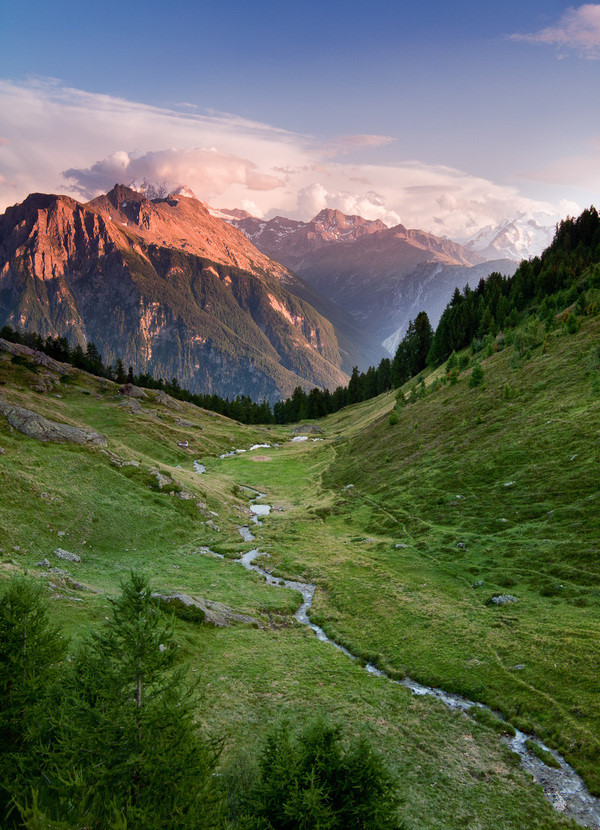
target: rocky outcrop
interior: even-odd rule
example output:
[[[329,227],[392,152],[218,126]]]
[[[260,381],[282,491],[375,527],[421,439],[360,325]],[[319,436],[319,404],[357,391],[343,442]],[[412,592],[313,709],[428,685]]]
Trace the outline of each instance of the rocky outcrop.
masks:
[[[118,393],[119,395],[131,398],[142,399],[147,399],[148,395],[144,389],[138,387],[131,383],[127,383],[119,388]]]
[[[316,425],[312,424],[306,424],[302,425],[295,426],[290,429],[290,433],[293,435],[312,434],[324,434],[324,430]]]
[[[190,621],[204,622],[217,627],[225,627],[237,622],[259,627],[260,623],[256,618],[235,611],[224,604],[195,596],[191,596],[178,592],[170,592],[166,594],[153,593],[152,595],[164,609],[173,611],[177,616]]]
[[[10,426],[29,437],[45,442],[65,443],[66,442],[84,445],[106,446],[106,438],[102,435],[87,427],[80,428],[65,424],[54,422],[32,411],[4,402],[0,400],[0,414],[4,415]]]
[[[68,561],[74,563],[80,563],[81,559],[79,556],[61,548],[57,548],[54,552],[55,556],[61,560]]]
[[[154,396],[154,401],[172,410],[180,412],[184,411],[184,406],[175,399],[170,396],[162,390],[158,390]]]

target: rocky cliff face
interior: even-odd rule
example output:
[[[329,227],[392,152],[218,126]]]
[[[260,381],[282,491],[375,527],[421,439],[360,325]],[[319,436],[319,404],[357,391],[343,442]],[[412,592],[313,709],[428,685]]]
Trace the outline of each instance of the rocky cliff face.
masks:
[[[360,353],[351,337],[352,324],[344,318],[341,332],[299,295],[311,290],[286,268],[257,250],[241,232],[212,216],[201,202],[181,195],[151,201],[131,189],[117,186],[108,194],[83,205],[68,197],[33,194],[0,217],[0,323],[40,332],[44,335],[67,335],[73,344],[94,341],[108,363],[120,355],[125,364],[164,377],[177,376],[181,383],[195,390],[233,396],[241,393],[273,400],[290,394],[295,385],[333,387],[346,382],[347,374]]]
[[[426,310],[434,326],[437,322],[455,287],[463,288],[469,281],[472,285],[494,270],[512,274],[517,264],[507,260],[485,261],[486,256],[450,240],[400,225],[388,229],[381,221],[369,221],[357,216],[347,216],[336,210],[324,210],[308,223],[277,217],[267,222],[250,217],[239,219],[231,215],[228,220],[246,234],[259,249],[292,269],[324,295],[352,315],[362,329],[369,331],[388,351],[394,352],[409,323],[422,310]]]

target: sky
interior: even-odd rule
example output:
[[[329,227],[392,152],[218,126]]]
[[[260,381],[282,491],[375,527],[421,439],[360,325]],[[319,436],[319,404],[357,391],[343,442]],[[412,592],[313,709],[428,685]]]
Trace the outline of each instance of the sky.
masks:
[[[0,210],[35,191],[66,193],[83,202],[119,183],[146,180],[186,186],[215,207],[241,207],[266,218],[279,214],[306,220],[326,206],[459,239],[523,214],[549,225],[594,203],[600,207],[600,3],[572,4],[543,0],[506,0],[501,4],[339,0],[298,2],[173,0],[168,4],[154,0],[78,4],[65,0],[3,0],[0,10]]]

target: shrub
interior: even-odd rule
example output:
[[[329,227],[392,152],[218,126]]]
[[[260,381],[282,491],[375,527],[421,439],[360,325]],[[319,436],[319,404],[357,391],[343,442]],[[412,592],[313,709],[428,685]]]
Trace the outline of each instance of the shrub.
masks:
[[[465,353],[460,357],[458,365],[459,372],[464,371],[470,364],[470,359],[469,355]]]
[[[399,422],[399,418],[397,413],[395,409],[392,409],[388,417],[388,423],[390,426],[394,426],[398,424]]]
[[[476,364],[473,369],[469,381],[469,387],[472,388],[482,385],[484,378],[484,373],[482,368],[480,364]]]
[[[457,354],[453,351],[449,357],[446,363],[445,368],[447,373],[456,368],[458,364]]]

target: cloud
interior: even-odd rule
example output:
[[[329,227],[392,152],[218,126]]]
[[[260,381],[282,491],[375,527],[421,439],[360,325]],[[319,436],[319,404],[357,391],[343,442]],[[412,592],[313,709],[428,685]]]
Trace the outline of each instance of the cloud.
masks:
[[[216,207],[232,208],[247,205],[250,213],[268,218],[278,214],[308,220],[326,206],[393,225],[398,223],[458,238],[477,228],[505,221],[525,212],[547,217],[551,225],[559,218],[559,207],[522,197],[518,190],[445,166],[413,161],[368,164],[346,161],[346,150],[362,150],[389,144],[389,137],[368,135],[342,136],[326,145],[312,137],[222,113],[203,114],[151,106],[64,87],[57,82],[38,80],[20,84],[0,80],[0,134],[7,139],[0,146],[0,210],[34,191],[63,193],[86,200],[116,184],[145,179],[172,187],[187,185],[203,200]],[[339,148],[335,157],[330,153],[333,147]]]
[[[285,184],[281,179],[261,172],[253,162],[230,154],[221,153],[215,149],[196,148],[192,150],[178,150],[174,149],[148,152],[142,155],[135,155],[121,150],[87,168],[70,168],[62,173],[83,197],[87,198],[110,189],[114,184],[146,180],[163,184],[166,190],[172,190],[181,185],[189,186],[204,199],[220,195],[230,184],[240,184],[252,191],[266,191],[281,187]]]
[[[323,146],[323,154],[328,157],[334,157],[340,155],[344,155],[356,150],[375,148],[385,146],[396,140],[392,137],[388,136],[369,134],[356,134],[337,137]]]
[[[587,143],[590,151],[580,154],[557,159],[542,167],[535,170],[524,172],[523,176],[533,181],[541,182],[545,184],[574,187],[578,187],[588,190],[600,191],[600,135]]]
[[[513,40],[539,44],[554,45],[574,50],[580,57],[591,59],[600,59],[600,4],[587,3],[575,8],[568,8],[556,25],[543,29],[537,33],[527,34],[514,34],[509,37]]]

